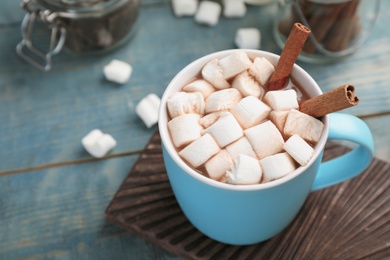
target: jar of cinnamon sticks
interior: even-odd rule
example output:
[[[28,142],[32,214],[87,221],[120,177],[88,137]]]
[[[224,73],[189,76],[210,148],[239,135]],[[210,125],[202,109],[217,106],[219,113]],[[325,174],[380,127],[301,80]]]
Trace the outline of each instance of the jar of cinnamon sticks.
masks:
[[[21,0],[21,7],[27,12],[21,25],[22,35],[22,40],[17,46],[17,53],[24,59],[39,68],[45,71],[50,70],[51,66],[51,57],[61,51],[62,47],[78,54],[100,54],[114,49],[127,41],[133,34],[136,21],[138,17],[140,0]],[[49,30],[50,39],[47,47],[44,51],[33,44],[32,37],[35,31],[33,30],[34,26],[38,23]]]
[[[379,10],[380,0],[284,0],[279,3],[278,15],[274,25],[274,35],[277,43],[282,49],[294,23],[298,22],[303,24],[309,28],[312,32],[307,40],[299,58],[300,60],[315,63],[322,63],[336,61],[345,57],[355,52],[362,44],[369,34],[374,24]]]

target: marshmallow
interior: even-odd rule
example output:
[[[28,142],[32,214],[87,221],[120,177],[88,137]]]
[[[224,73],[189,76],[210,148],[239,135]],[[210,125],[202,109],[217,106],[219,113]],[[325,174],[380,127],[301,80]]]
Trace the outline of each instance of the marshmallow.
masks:
[[[212,84],[214,88],[221,89],[226,89],[230,87],[230,85],[226,79],[225,78],[222,70],[220,66],[219,65],[219,60],[217,59],[213,59],[205,65],[202,69],[201,73],[203,78]]]
[[[210,26],[214,26],[218,23],[221,12],[221,6],[219,3],[205,0],[200,2],[199,7],[195,15],[195,21],[200,24],[204,24]]]
[[[208,174],[211,179],[218,180],[222,178],[226,173],[227,170],[230,170],[233,164],[233,161],[228,152],[224,149],[215,155],[205,163],[205,167]]]
[[[97,158],[100,158],[106,155],[111,149],[115,147],[117,143],[116,142],[114,138],[110,135],[108,134],[104,134],[101,130],[97,129],[94,129],[84,137],[81,141],[82,144],[86,151],[93,156]]]
[[[232,83],[232,87],[240,91],[240,92],[244,97],[247,96],[254,96],[258,98],[261,98],[264,92],[263,88],[259,85],[259,84],[253,77],[249,75],[248,71],[244,71],[238,75],[234,78]]]
[[[223,72],[224,78],[228,80],[234,77],[240,73],[247,70],[252,65],[252,61],[250,60],[248,56],[245,52],[239,51],[225,57],[219,60],[219,65]]]
[[[296,90],[290,89],[288,90],[284,90],[268,91],[264,97],[263,99],[265,103],[266,103],[275,111],[284,111],[292,109],[299,109],[299,105],[297,99],[297,95],[295,91]]]
[[[293,160],[287,152],[283,152],[285,153],[280,153],[266,157],[260,160],[260,162],[263,172],[263,183],[267,182],[284,177],[292,172],[296,169],[294,160]]]
[[[324,128],[324,124],[319,120],[311,116],[294,109],[291,109],[287,117],[286,122],[284,128],[284,134],[288,137],[293,136],[291,135],[297,134],[301,137],[306,141],[313,144],[317,143],[321,137]]]
[[[170,132],[171,138],[176,148],[179,148],[188,144],[192,142],[201,137],[201,127],[198,122],[200,116],[197,114],[184,114],[174,118],[168,122],[168,128]]]
[[[241,17],[245,16],[246,12],[246,6],[242,0],[223,0],[223,4],[224,8],[223,13],[225,17],[230,18]]]
[[[230,111],[239,123],[242,128],[245,129],[249,128],[258,124],[267,118],[271,110],[272,109],[257,98],[253,96],[249,96],[240,100]]]
[[[298,135],[295,134],[289,138],[285,143],[283,147],[285,151],[287,151],[292,158],[301,165],[304,166],[308,163],[312,156],[314,152],[314,149],[303,139]]]
[[[221,148],[222,148],[231,143],[237,140],[243,136],[243,131],[238,122],[230,112],[226,112],[219,117],[217,121],[204,131],[210,134],[216,141]]]
[[[205,104],[203,96],[200,92],[189,92],[191,93],[183,92],[175,92],[168,97],[167,102],[167,106],[170,117],[173,118],[185,114],[193,113],[202,115],[204,114]]]
[[[271,76],[275,70],[274,66],[267,59],[263,57],[256,57],[250,69],[249,70],[249,74],[251,75],[258,81],[261,86],[264,86],[268,81]]]
[[[244,136],[238,140],[226,146],[226,150],[230,155],[233,160],[237,160],[236,159],[239,154],[244,154],[246,155],[257,159],[257,157],[251,145],[246,137]]]
[[[174,14],[178,17],[185,16],[191,16],[195,14],[197,10],[198,2],[197,0],[172,0],[172,6]]]
[[[240,154],[231,170],[232,171],[227,171],[226,176],[228,183],[245,185],[248,184],[254,184],[259,183],[262,177],[262,170],[258,160],[244,154]]]
[[[241,49],[260,49],[261,43],[261,35],[260,31],[256,28],[241,28],[236,31],[234,42],[237,47]]]
[[[227,89],[221,90],[211,93],[208,97],[205,102],[205,111],[206,113],[210,113],[219,111],[223,110],[227,110],[232,108],[241,100],[242,96],[240,92],[237,89],[233,88],[229,88]]]
[[[135,110],[137,114],[143,121],[148,128],[152,127],[152,126],[158,122],[158,112],[160,104],[160,99],[157,95],[153,94],[149,94],[140,101],[137,105]]]
[[[220,150],[219,146],[211,135],[206,133],[201,137],[196,140],[187,146],[179,152],[179,155],[187,161],[192,167],[196,168],[200,166],[210,159],[213,155],[217,154]]]
[[[204,96],[202,97],[207,98],[211,93],[215,92],[215,88],[207,81],[202,79],[198,79],[190,83],[183,87],[183,91],[188,92],[199,92]]]
[[[226,112],[229,112],[226,110],[221,110],[223,111],[219,111],[208,114],[199,119],[199,123],[202,127],[207,128],[216,122],[221,115]]]
[[[270,119],[275,125],[281,133],[283,133],[286,120],[289,113],[289,111],[271,111],[269,115],[270,117]]]
[[[119,60],[112,60],[110,63],[105,66],[104,67],[103,71],[105,76],[107,80],[115,82],[119,84],[124,84],[128,82],[131,76],[133,70],[130,64],[127,63]]]
[[[255,151],[259,159],[261,159],[267,156],[275,154],[283,151],[284,140],[281,134],[276,127],[272,122],[268,120],[260,124],[245,130],[244,131],[245,134]]]

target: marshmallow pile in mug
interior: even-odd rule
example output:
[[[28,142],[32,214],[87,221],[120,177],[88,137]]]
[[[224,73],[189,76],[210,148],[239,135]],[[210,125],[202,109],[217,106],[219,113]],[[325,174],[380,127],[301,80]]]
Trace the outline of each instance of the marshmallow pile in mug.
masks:
[[[265,57],[257,57],[252,61],[244,51],[238,51],[223,58],[210,61],[201,70],[201,76],[183,87],[181,92],[177,92],[170,95],[167,101],[167,108],[170,118],[168,126],[172,141],[182,159],[198,171],[215,180],[232,184],[250,184],[263,183],[278,179],[294,171],[297,167],[307,165],[313,154],[313,147],[321,137],[324,126],[321,121],[299,111],[299,103],[302,95],[298,88],[289,79],[289,83],[284,89],[275,91],[266,91],[266,84],[274,71],[274,67]]]

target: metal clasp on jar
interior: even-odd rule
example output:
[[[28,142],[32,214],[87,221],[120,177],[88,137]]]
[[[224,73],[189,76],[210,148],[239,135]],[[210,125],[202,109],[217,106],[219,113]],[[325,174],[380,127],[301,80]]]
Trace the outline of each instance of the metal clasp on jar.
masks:
[[[60,23],[56,22],[57,16],[55,12],[52,13],[48,10],[41,10],[28,0],[21,1],[21,7],[27,11],[22,22],[21,27],[22,41],[16,46],[16,51],[19,56],[36,67],[44,71],[49,71],[51,68],[51,60],[52,56],[60,52],[64,44],[66,36],[66,30]],[[37,17],[42,21],[47,24],[50,30],[51,28],[49,48],[47,52],[41,50],[35,47],[32,42],[32,33]]]

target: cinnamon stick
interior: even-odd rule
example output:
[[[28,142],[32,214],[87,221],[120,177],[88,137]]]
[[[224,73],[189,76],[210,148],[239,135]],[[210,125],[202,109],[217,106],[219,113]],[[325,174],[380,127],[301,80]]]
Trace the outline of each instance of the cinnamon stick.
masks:
[[[296,61],[301,51],[310,32],[310,29],[299,23],[295,23],[291,31],[283,49],[277,64],[275,70],[270,79],[268,83],[268,90],[276,90],[280,89],[284,87],[288,79],[294,64]]]
[[[344,9],[340,15],[339,20],[333,27],[328,39],[325,44],[326,49],[333,51],[339,51],[343,50],[347,48],[353,34],[354,24],[359,22],[353,18],[356,14],[359,1],[355,0],[347,3],[347,5]]]
[[[317,8],[321,10],[311,15],[310,19],[308,18],[308,22],[313,34],[315,38],[318,43],[322,43],[331,30],[331,29],[336,23],[340,13],[343,9],[347,3],[340,3],[336,4],[321,4],[323,5],[318,4]],[[314,53],[317,47],[315,43],[311,41],[307,41],[305,45],[303,50],[307,53]]]
[[[355,94],[355,90],[354,86],[349,84],[344,85],[323,94],[312,98],[300,103],[300,111],[316,118],[318,118],[330,113],[342,110],[358,104],[359,98]]]

